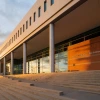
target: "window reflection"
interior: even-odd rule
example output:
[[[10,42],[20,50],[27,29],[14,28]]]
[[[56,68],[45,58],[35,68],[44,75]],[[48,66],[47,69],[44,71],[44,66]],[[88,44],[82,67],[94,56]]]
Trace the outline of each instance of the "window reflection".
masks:
[[[40,73],[49,73],[50,71],[49,60],[49,56],[45,57],[44,57],[40,59]]]
[[[35,53],[28,58],[28,61],[30,58],[30,61],[27,62],[30,63],[26,65],[28,66],[27,68],[27,70],[29,70],[29,74],[30,73],[50,73],[51,70],[49,60],[49,48],[47,48],[43,50],[36,53]],[[55,53],[55,71],[58,72],[64,72],[68,70],[68,60],[67,55],[68,57],[66,45],[58,45],[60,46],[56,46],[55,51],[56,55]],[[28,69],[28,68],[28,67],[30,68]]]
[[[28,75],[29,71],[29,63],[27,61],[26,66],[26,72]]]
[[[9,75],[10,73],[10,67],[11,67],[10,63],[7,63],[6,66],[6,75]]]
[[[50,71],[49,60],[49,56],[45,57],[43,57],[43,73],[49,73]]]
[[[63,72],[67,70],[68,70],[68,63],[67,59],[68,61],[67,56],[67,52],[65,51],[63,52],[61,52],[57,54],[55,54],[55,71],[59,72],[59,71]]]
[[[28,73],[32,73],[30,74],[34,73],[38,73],[37,64],[37,60],[34,60],[27,62],[26,72]],[[29,66],[28,64],[29,62]]]

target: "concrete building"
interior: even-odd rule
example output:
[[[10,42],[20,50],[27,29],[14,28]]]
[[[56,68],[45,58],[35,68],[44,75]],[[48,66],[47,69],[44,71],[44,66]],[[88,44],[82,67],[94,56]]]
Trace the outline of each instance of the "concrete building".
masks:
[[[74,71],[95,70],[100,70],[100,0],[37,0],[37,1],[26,15],[5,41],[1,46],[0,49],[0,73],[7,74],[14,74],[39,73],[44,73],[70,71]]]

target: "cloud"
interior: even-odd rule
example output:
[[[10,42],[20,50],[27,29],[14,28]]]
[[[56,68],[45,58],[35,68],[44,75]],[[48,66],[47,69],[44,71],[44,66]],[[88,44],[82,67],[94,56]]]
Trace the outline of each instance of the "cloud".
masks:
[[[4,40],[10,33],[11,32],[14,30],[17,25],[25,15],[32,6],[36,1],[37,0],[0,0],[0,31],[1,29],[0,36],[0,44],[3,40],[4,42]]]
[[[0,45],[3,43],[8,36],[10,32],[8,32],[4,33],[0,31]]]

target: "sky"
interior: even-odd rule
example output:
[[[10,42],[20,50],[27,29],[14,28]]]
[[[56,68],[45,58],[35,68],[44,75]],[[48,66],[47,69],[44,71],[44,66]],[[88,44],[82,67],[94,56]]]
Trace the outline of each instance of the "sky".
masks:
[[[0,45],[2,44],[7,37],[15,28],[22,19],[26,14],[32,6],[36,1],[37,0],[0,0]]]

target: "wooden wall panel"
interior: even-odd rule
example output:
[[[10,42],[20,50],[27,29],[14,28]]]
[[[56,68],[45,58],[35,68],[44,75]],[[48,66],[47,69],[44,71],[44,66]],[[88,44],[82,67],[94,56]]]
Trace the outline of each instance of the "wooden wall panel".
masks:
[[[78,71],[93,70],[100,70],[100,36],[80,43],[79,43],[68,47],[68,70],[71,71]]]

